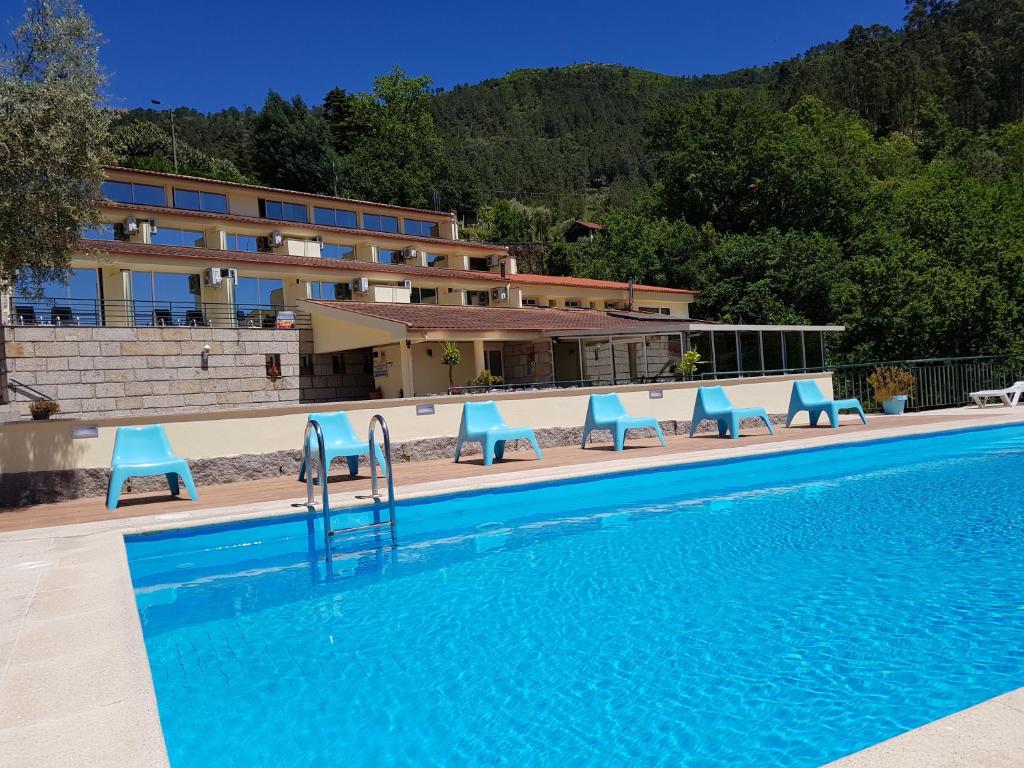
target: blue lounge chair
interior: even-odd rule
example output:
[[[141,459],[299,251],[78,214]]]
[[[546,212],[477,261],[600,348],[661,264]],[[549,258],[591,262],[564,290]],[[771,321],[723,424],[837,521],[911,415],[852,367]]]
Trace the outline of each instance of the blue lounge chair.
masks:
[[[317,421],[320,426],[325,445],[326,467],[323,474],[328,477],[330,466],[334,459],[342,457],[346,458],[350,475],[354,477],[358,474],[359,456],[369,455],[370,446],[367,440],[360,440],[356,435],[347,413],[339,411],[331,413],[310,413],[307,421]],[[383,452],[379,444],[374,444],[373,449],[375,453],[380,473],[385,475],[386,467]],[[306,467],[304,457],[300,466],[299,481],[305,481]],[[312,455],[316,456],[317,450],[315,434],[310,433]]]
[[[180,493],[179,475],[183,481],[191,499],[195,501],[198,497],[189,466],[186,461],[175,456],[161,424],[135,427],[119,427],[116,432],[107,497],[107,509],[116,509],[123,484],[129,477],[165,475],[172,495],[176,496]]]
[[[740,408],[733,406],[723,386],[699,387],[693,416],[691,422],[690,437],[693,437],[701,423],[706,420],[717,421],[719,435],[723,437],[729,435],[733,439],[739,438],[741,420],[748,418],[758,418],[763,420],[771,435],[775,434],[766,410],[760,407]]]
[[[506,425],[494,401],[465,403],[463,410],[455,454],[455,462],[459,461],[463,444],[467,442],[480,442],[483,448],[484,466],[490,466],[495,458],[502,460],[506,442],[510,440],[525,439],[531,443],[538,459],[542,458],[541,450],[532,429],[528,428],[511,428]]]
[[[664,448],[666,443],[658,421],[652,417],[629,417],[617,394],[610,393],[601,395],[590,395],[581,444],[581,448],[585,448],[588,436],[594,429],[606,429],[613,433],[615,451],[622,451],[627,429],[653,429]]]
[[[822,413],[827,413],[832,428],[839,428],[839,412],[843,410],[851,410],[857,413],[863,423],[867,425],[867,419],[858,399],[828,400],[823,394],[814,380],[797,380],[793,385],[787,419],[787,427],[791,425],[796,415],[802,411],[808,411],[810,426],[816,426]]]

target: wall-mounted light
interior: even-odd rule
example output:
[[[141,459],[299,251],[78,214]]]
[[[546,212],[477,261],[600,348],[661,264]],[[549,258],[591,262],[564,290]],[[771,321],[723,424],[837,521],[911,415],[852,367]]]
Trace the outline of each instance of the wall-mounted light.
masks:
[[[211,349],[209,344],[204,344],[201,354],[201,370],[208,370],[209,364],[209,358]]]

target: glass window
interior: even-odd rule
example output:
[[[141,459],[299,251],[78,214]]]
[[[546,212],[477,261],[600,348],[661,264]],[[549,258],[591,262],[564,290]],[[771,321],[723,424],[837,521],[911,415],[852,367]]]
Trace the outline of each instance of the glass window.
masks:
[[[143,271],[131,271],[132,297],[134,301],[135,321],[136,325],[185,325],[196,320],[194,314],[197,310],[198,295],[193,290],[199,284],[194,275]]]
[[[300,204],[268,200],[264,199],[259,199],[259,208],[260,216],[264,218],[274,219],[302,223],[308,223],[308,210],[306,206]]]
[[[431,254],[427,253],[426,256],[426,265],[432,267],[438,266],[440,264],[445,264],[447,256],[439,254]]]
[[[736,332],[732,331],[715,331],[714,335],[715,355],[715,371],[722,374],[735,374],[737,370]]]
[[[822,333],[818,331],[803,331],[806,354],[806,364],[809,369],[824,369],[824,361],[822,351]]]
[[[492,349],[490,350],[485,350],[485,364],[486,368],[492,375],[504,378],[503,361],[503,357],[501,349]]]
[[[115,240],[114,225],[109,223],[103,223],[96,226],[85,229],[82,233],[82,239],[92,240],[111,241]]]
[[[784,331],[786,370],[799,370],[805,367],[803,352],[803,344],[802,333],[799,331]]]
[[[413,287],[411,291],[411,295],[410,299],[411,303],[422,304],[437,304],[438,300],[437,289],[433,288],[425,288]]]
[[[317,281],[310,283],[310,288],[311,298],[315,300],[330,301],[337,301],[350,300],[352,296],[351,284],[347,282],[325,282]]]
[[[363,213],[363,228],[367,230],[385,232],[398,233],[398,221],[397,217],[382,215]]]
[[[183,209],[222,213],[228,213],[227,197],[223,194],[180,189],[174,188],[173,193],[174,207]]]
[[[235,292],[236,302],[240,308],[247,306],[277,306],[282,305],[283,283],[281,279],[250,277],[240,277]]]
[[[67,276],[67,283],[56,281],[46,281],[41,287],[41,297],[21,297],[16,295],[13,299],[15,317],[18,324],[30,325],[42,322],[65,325],[98,325],[100,321],[98,298],[98,269],[70,269]]]
[[[762,341],[762,345],[765,368],[766,372],[773,373],[781,372],[784,368],[782,353],[782,339],[781,332],[773,331],[764,331],[761,333]]]
[[[410,219],[407,218],[403,220],[403,225],[405,234],[428,237],[439,237],[439,227],[438,223],[424,220]]]
[[[196,247],[204,247],[204,235],[201,231],[186,230],[174,228],[159,227],[157,231],[151,235],[151,243],[161,245]]]
[[[384,249],[378,249],[377,253],[378,257],[377,262],[383,264],[396,264],[400,262],[400,251]]]
[[[468,259],[469,265],[469,269],[473,271],[489,271],[489,259],[485,257],[472,257]]]
[[[699,376],[714,373],[715,369],[711,347],[711,336],[709,332],[693,332],[688,334],[688,349],[696,350],[700,354],[703,364],[697,366],[697,370],[695,375]]]
[[[490,302],[490,291],[466,291],[466,305],[477,306],[488,306]]]
[[[246,252],[258,252],[258,244],[256,236],[237,234],[226,234],[226,246],[227,250]]]
[[[354,248],[350,246],[338,244],[324,243],[321,250],[321,256],[325,258],[343,260],[354,258]]]
[[[348,210],[318,207],[314,207],[314,223],[319,225],[340,227],[357,228],[357,217],[355,212]]]
[[[106,181],[101,184],[101,193],[110,200],[118,202],[124,202],[145,205],[162,206],[166,205],[165,191],[163,187],[143,184],[111,181]]]
[[[758,331],[744,331],[740,333],[740,341],[742,356],[742,370],[746,373],[756,373],[762,371],[760,356],[760,343]]]

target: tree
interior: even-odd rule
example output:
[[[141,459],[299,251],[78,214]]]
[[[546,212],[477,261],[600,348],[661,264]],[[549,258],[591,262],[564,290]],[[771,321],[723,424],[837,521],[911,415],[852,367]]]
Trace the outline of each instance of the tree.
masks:
[[[548,230],[554,224],[554,218],[550,209],[541,206],[531,207],[514,200],[498,200],[481,206],[478,213],[478,221],[475,226],[467,229],[466,233],[468,238],[497,243],[517,243],[542,242],[547,239]]]
[[[151,122],[138,121],[117,126],[111,130],[110,146],[119,165],[128,167],[166,172],[174,172],[172,140],[166,131]],[[230,160],[211,156],[197,150],[180,139],[177,143],[178,172],[189,175],[245,183],[246,178]]]
[[[102,40],[83,9],[73,0],[33,0],[13,34],[13,46],[0,64],[0,288],[16,284],[21,290],[34,291],[45,281],[66,279],[72,253],[78,245],[82,230],[99,222],[98,204],[104,164],[109,158],[105,143],[111,115],[102,108],[100,91],[105,81],[96,56]]]
[[[331,194],[337,191],[337,157],[331,145],[329,128],[323,117],[310,111],[301,97],[295,96],[289,101],[274,91],[270,91],[256,120],[248,152],[253,170],[264,184],[300,191]]]

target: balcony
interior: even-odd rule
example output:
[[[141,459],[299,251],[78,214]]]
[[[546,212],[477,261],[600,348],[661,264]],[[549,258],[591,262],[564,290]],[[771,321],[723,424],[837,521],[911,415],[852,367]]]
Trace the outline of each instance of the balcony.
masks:
[[[8,324],[14,326],[113,327],[180,327],[242,329],[294,329],[306,330],[311,328],[309,315],[291,306],[267,304],[239,304],[196,302],[46,298],[15,296],[10,299]]]

